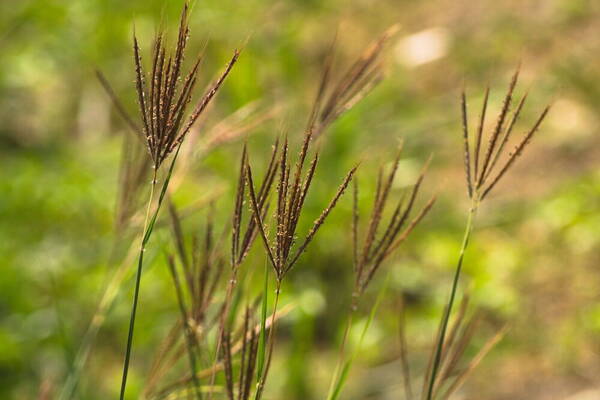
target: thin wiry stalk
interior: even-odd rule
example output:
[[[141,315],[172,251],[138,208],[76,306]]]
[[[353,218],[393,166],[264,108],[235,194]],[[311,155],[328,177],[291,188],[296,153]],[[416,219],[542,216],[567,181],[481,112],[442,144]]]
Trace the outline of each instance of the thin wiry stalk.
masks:
[[[138,256],[138,263],[136,273],[134,294],[132,306],[132,310],[130,314],[130,318],[125,356],[122,377],[120,393],[120,400],[124,399],[128,374],[132,347],[133,345],[133,337],[139,294],[141,280],[141,276],[143,264],[143,257],[146,249],[145,247],[150,236],[151,229],[148,225],[148,220],[153,199],[154,192],[156,184],[156,168],[153,177],[151,188],[143,231],[143,235]],[[157,216],[162,200],[158,204],[154,218]],[[168,183],[168,179],[164,181],[163,187],[166,192],[166,186]],[[172,160],[175,161],[176,157]]]
[[[468,296],[464,296],[460,306],[453,325],[449,333],[445,342],[442,350],[442,354],[440,364],[443,364],[447,359],[449,354],[451,353],[452,347],[458,335],[465,318],[467,309],[469,304],[469,300]],[[452,363],[446,363],[449,365]],[[442,372],[442,377],[444,374]]]
[[[255,400],[261,399],[270,367],[273,353],[276,324],[274,324],[278,306],[281,290],[281,281],[276,281],[275,297],[274,301],[273,310],[271,314],[271,329],[269,329],[268,337],[266,343],[266,358],[264,368],[262,373],[256,385]]]
[[[445,342],[445,335],[447,328],[458,287],[459,280],[465,253],[468,246],[473,227],[474,220],[477,210],[477,204],[473,203],[470,209],[460,250],[457,264],[450,292],[450,296],[442,318],[440,333],[436,344],[431,373],[428,382],[426,400],[433,400],[434,385],[436,381],[437,375],[441,360],[443,347]]]
[[[133,343],[133,337],[139,294],[143,262],[143,258],[146,248],[151,236],[162,204],[167,191],[168,187],[174,168],[181,147],[178,147],[173,157],[159,196],[157,204],[154,212],[149,220],[150,208],[153,202],[154,190],[156,183],[156,169],[153,177],[150,198],[148,203],[148,207],[145,225],[138,258],[138,264],[136,272],[136,277],[132,309],[130,316],[130,320],[126,350],[123,371],[120,395],[120,399],[124,400],[129,365]]]
[[[463,134],[465,142],[465,165],[468,191],[471,200],[471,204],[452,284],[448,301],[441,319],[440,328],[425,382],[425,400],[432,400],[437,392],[436,384],[444,355],[444,349],[449,347],[446,336],[448,325],[458,288],[465,253],[469,243],[479,205],[496,185],[522,152],[542,123],[549,110],[549,106],[545,108],[533,126],[525,135],[513,152],[508,154],[508,158],[494,179],[490,177],[495,166],[504,149],[525,101],[526,95],[522,98],[506,128],[504,135],[500,137],[509,109],[518,79],[520,68],[517,68],[512,78],[494,129],[491,133],[486,153],[482,163],[479,157],[483,129],[489,94],[489,88],[486,89],[475,145],[474,169],[475,185],[469,180],[471,167],[467,128],[467,114],[466,97],[463,90],[461,101],[461,109],[463,117]],[[490,178],[492,182],[487,184]]]
[[[462,330],[459,337],[452,344],[448,344],[447,349],[444,349],[446,358],[438,376],[438,383],[434,392],[434,397],[435,399],[443,383],[448,381],[455,371],[468,346],[472,339],[480,322],[479,315],[475,315],[461,326]]]
[[[463,355],[474,334],[479,321],[478,313],[467,321],[466,314],[468,306],[468,297],[464,296],[459,311],[454,319],[454,322],[447,339],[443,346],[439,372],[435,386],[433,398],[436,398],[443,384],[448,381],[454,373],[458,363]]]

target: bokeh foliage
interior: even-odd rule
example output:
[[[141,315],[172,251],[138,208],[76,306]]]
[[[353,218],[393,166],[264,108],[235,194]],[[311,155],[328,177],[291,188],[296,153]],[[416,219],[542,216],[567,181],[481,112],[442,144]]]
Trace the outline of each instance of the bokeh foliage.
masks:
[[[461,1],[323,1],[209,0],[195,2],[191,20],[191,47],[198,52],[207,40],[204,70],[206,81],[224,64],[233,49],[246,43],[242,57],[203,124],[207,128],[251,100],[282,107],[276,119],[257,128],[249,140],[252,159],[260,166],[281,126],[298,141],[318,84],[321,65],[337,30],[338,62],[341,66],[392,23],[400,23],[401,31],[387,51],[387,77],[378,88],[333,126],[321,144],[321,163],[306,211],[316,216],[347,169],[360,159],[361,201],[367,204],[378,166],[391,160],[401,137],[406,147],[395,186],[399,190],[411,182],[430,153],[435,157],[424,190],[440,194],[438,205],[386,268],[391,271],[391,289],[368,335],[348,398],[385,398],[401,393],[397,335],[398,302],[402,297],[408,305],[408,338],[415,366],[423,365],[447,292],[468,204],[462,173],[459,95],[464,80],[472,103],[479,104],[488,82],[492,88],[492,108],[497,109],[510,74],[521,61],[524,87],[531,93],[524,117],[530,121],[547,102],[553,102],[552,114],[526,155],[481,211],[481,218],[466,265],[466,284],[476,304],[484,309],[489,327],[508,322],[512,330],[466,386],[466,392],[490,399],[566,397],[597,385],[600,323],[600,194],[599,151],[600,4],[594,0]],[[0,1],[0,281],[0,398],[33,399],[42,387],[60,388],[105,284],[128,245],[115,239],[114,214],[121,140],[128,132],[96,80],[93,69],[101,68],[131,112],[136,114],[131,36],[133,23],[146,51],[156,27],[162,23],[173,33],[181,5],[179,1],[53,0]],[[283,301],[297,306],[282,322],[269,392],[300,399],[323,397],[334,361],[351,287],[349,222],[351,202],[344,200],[285,286]],[[138,320],[132,389],[140,386],[153,349],[177,315],[176,300],[159,249],[169,245],[167,234],[158,239],[155,257],[144,276],[143,308]],[[222,147],[205,157],[193,157],[186,178],[173,195],[181,208],[217,196],[216,211],[224,229],[230,213],[241,146],[239,142]],[[113,397],[118,384],[132,282],[128,280],[103,326],[86,369],[79,394],[86,399]],[[207,208],[194,212],[186,229],[200,230]],[[262,269],[259,252],[251,260]],[[302,231],[313,221],[308,217]]]

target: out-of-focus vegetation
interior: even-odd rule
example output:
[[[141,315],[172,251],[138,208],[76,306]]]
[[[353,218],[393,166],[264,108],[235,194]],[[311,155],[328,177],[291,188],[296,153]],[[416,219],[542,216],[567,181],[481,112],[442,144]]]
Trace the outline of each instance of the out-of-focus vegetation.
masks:
[[[348,398],[399,398],[402,394],[398,339],[399,302],[407,305],[407,341],[416,375],[423,370],[450,285],[468,205],[463,174],[459,95],[464,82],[473,110],[478,109],[486,84],[492,87],[491,108],[498,111],[506,83],[519,61],[522,65],[521,92],[530,91],[523,119],[530,122],[547,102],[554,106],[538,137],[482,208],[465,268],[462,286],[485,315],[482,331],[474,339],[472,353],[499,326],[508,323],[508,334],[478,368],[460,394],[466,399],[583,399],[600,397],[597,387],[600,380],[600,128],[600,3],[592,0],[460,1],[447,0],[412,2],[352,0],[304,1],[196,1],[191,15],[191,52],[207,47],[201,74],[207,83],[229,58],[232,49],[244,45],[243,55],[201,125],[199,135],[242,106],[258,101],[265,110],[276,106],[278,116],[254,128],[249,140],[252,162],[263,169],[273,138],[284,129],[298,143],[316,92],[323,63],[337,31],[337,63],[341,69],[388,26],[398,22],[401,28],[386,52],[386,79],[367,97],[334,125],[320,143],[321,159],[301,231],[307,231],[348,168],[360,160],[361,199],[368,200],[379,165],[391,160],[400,139],[404,139],[405,150],[394,186],[398,190],[412,183],[429,154],[435,154],[423,191],[440,195],[437,205],[385,268],[390,271],[390,287],[364,342],[344,396]],[[146,52],[157,27],[164,23],[172,37],[181,7],[181,1],[27,0],[0,3],[0,398],[23,399],[60,391],[102,294],[130,245],[114,233],[121,141],[129,132],[95,77],[94,69],[103,71],[130,112],[137,116],[131,39],[133,24]],[[335,362],[352,283],[349,224],[352,208],[349,196],[344,198],[285,284],[281,302],[295,306],[279,323],[277,349],[267,388],[269,398],[324,399]],[[191,139],[186,156],[186,169],[172,196],[179,207],[192,207],[186,228],[191,231],[202,225],[213,198],[219,235],[228,225],[242,144],[238,141],[204,154],[201,140]],[[156,235],[145,273],[136,333],[130,396],[142,387],[155,348],[178,315],[176,298],[161,251],[170,245],[168,234]],[[130,273],[100,330],[77,391],[78,399],[117,397],[135,267],[132,261]],[[365,297],[364,319],[386,275],[380,274]],[[260,273],[264,260],[258,251],[250,259]]]

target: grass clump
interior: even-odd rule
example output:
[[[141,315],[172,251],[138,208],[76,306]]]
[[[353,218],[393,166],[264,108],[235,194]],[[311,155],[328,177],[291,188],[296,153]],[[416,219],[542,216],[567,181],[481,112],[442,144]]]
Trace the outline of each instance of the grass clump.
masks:
[[[259,177],[253,165],[247,140],[242,147],[229,221],[221,224],[214,218],[216,205],[209,206],[204,236],[185,232],[186,215],[171,198],[169,186],[183,142],[227,78],[241,54],[236,50],[222,72],[201,96],[195,95],[202,54],[196,58],[186,74],[183,70],[189,31],[189,6],[184,4],[175,45],[169,50],[165,33],[159,31],[154,38],[150,69],[145,68],[137,36],[133,36],[135,87],[140,110],[139,123],[129,116],[104,76],[98,72],[99,80],[141,147],[130,138],[125,143],[116,221],[118,229],[125,229],[138,211],[137,199],[145,187],[144,178],[152,176],[144,220],[136,227],[141,229],[141,240],[137,253],[137,267],[119,397],[124,400],[132,355],[144,259],[153,233],[160,221],[172,234],[162,247],[177,303],[178,317],[155,352],[141,396],[148,399],[180,398],[246,400],[263,398],[273,359],[279,321],[294,305],[279,306],[283,284],[314,242],[345,193],[352,185],[352,218],[347,224],[352,253],[354,275],[345,327],[326,399],[340,398],[353,364],[360,354],[360,346],[387,291],[381,288],[361,332],[358,346],[350,352],[347,343],[365,293],[386,261],[390,260],[435,205],[436,195],[419,204],[429,159],[410,188],[396,200],[393,188],[400,164],[400,149],[386,174],[382,167],[375,178],[366,177],[376,185],[368,219],[363,228],[359,211],[358,163],[347,171],[308,230],[299,234],[307,213],[306,200],[318,175],[320,138],[333,123],[367,95],[383,79],[382,53],[398,28],[393,25],[361,53],[337,79],[334,58],[335,40],[326,59],[306,128],[301,133],[296,150],[294,138],[279,134],[272,147],[264,173]],[[487,148],[482,150],[489,93],[487,88],[474,140],[470,138],[465,91],[461,100],[467,190],[471,205],[449,296],[418,396],[413,381],[403,321],[400,330],[400,353],[405,399],[449,399],[505,332],[504,327],[486,341],[465,367],[459,366],[479,324],[479,312],[470,314],[466,295],[457,313],[453,314],[463,264],[479,207],[510,169],[539,128],[550,108],[545,108],[532,127],[517,142],[513,152],[506,151],[528,95],[524,95],[510,114],[519,73],[518,68],[511,80],[497,120],[489,136]],[[245,135],[274,114],[273,110],[259,115],[245,126],[235,113],[208,136],[206,152],[221,143]],[[71,399],[99,326],[96,319],[84,339],[74,370],[64,387],[61,398]],[[125,277],[125,266],[135,257],[134,251],[118,270],[98,308],[97,315],[103,319]],[[256,258],[265,263],[264,276],[256,272]],[[168,223],[159,219],[164,202],[168,209]],[[261,242],[257,257],[250,257],[255,240]],[[404,307],[399,312],[404,322]]]

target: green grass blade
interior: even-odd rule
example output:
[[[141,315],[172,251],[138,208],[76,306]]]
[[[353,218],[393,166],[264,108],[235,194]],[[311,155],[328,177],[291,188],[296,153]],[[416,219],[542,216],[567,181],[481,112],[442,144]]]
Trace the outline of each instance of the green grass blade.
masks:
[[[453,281],[447,306],[442,318],[440,333],[436,345],[434,359],[427,387],[426,400],[432,400],[433,398],[434,390],[444,345],[446,332],[451,314],[457,291],[465,253],[468,246],[473,226],[477,208],[476,204],[473,204],[470,210],[461,247]]]
[[[339,377],[333,389],[328,397],[328,400],[337,400],[347,379],[348,375],[353,363],[358,355],[367,332],[375,316],[377,310],[383,298],[388,286],[390,273],[388,273],[383,287],[379,293],[361,333],[358,344],[350,359],[345,362]]]

